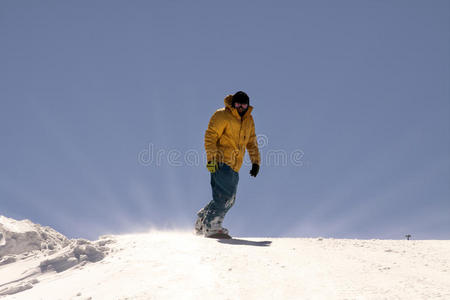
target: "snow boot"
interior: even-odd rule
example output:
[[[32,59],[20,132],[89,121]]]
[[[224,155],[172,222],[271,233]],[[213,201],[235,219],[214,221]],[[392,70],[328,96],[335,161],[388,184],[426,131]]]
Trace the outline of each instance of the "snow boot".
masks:
[[[222,227],[222,224],[223,218],[219,217],[215,217],[212,222],[208,224],[203,224],[203,233],[205,237],[216,238],[232,238],[229,235],[228,229]]]

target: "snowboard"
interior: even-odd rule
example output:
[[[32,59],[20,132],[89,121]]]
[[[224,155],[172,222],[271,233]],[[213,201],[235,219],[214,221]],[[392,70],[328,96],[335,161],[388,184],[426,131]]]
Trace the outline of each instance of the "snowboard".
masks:
[[[233,238],[229,235],[224,233],[216,233],[208,236],[206,236],[207,238],[222,239],[231,239]]]

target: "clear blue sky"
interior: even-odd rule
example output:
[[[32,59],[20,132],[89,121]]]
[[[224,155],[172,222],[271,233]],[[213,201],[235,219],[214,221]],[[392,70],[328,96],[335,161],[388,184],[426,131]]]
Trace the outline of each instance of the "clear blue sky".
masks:
[[[24,1],[2,0],[0,7],[0,214],[19,219],[26,218],[55,228],[70,237],[96,238],[99,234],[131,232],[154,226],[160,228],[192,228],[196,212],[211,199],[209,175],[202,161],[192,166],[174,157],[179,166],[167,162],[168,150],[202,154],[204,131],[213,112],[223,106],[223,97],[242,89],[249,94],[258,134],[268,137],[262,155],[277,150],[289,154],[302,150],[301,165],[264,163],[257,178],[250,178],[248,164],[241,169],[237,201],[223,223],[236,236],[279,236],[355,238],[402,238],[408,233],[419,239],[450,239],[450,0],[297,1]],[[141,164],[137,156],[150,147],[163,153],[161,163]]]

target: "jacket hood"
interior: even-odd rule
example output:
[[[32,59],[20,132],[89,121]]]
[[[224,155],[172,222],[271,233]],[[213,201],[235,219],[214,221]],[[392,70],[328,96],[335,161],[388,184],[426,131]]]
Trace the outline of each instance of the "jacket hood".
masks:
[[[227,108],[235,115],[240,117],[240,116],[236,109],[232,107],[232,99],[233,95],[227,95],[224,99],[224,103],[226,108]],[[253,110],[253,106],[249,105],[247,110],[243,117],[243,118],[251,114],[252,110]]]

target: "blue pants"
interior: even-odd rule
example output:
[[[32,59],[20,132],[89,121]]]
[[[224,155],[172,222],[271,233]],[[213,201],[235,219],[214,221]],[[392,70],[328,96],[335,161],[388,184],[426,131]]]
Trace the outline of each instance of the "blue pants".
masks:
[[[239,179],[239,173],[235,172],[231,167],[221,162],[217,171],[211,174],[212,199],[198,214],[202,221],[204,228],[204,232],[220,229],[225,215],[235,202],[237,187]]]

